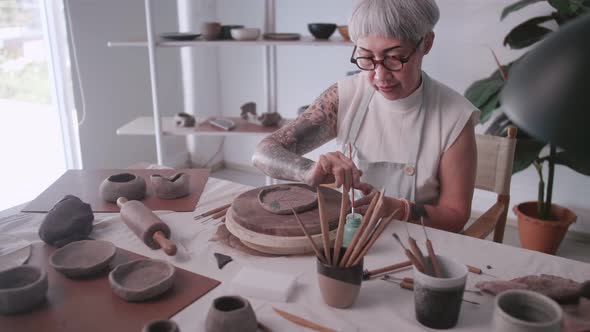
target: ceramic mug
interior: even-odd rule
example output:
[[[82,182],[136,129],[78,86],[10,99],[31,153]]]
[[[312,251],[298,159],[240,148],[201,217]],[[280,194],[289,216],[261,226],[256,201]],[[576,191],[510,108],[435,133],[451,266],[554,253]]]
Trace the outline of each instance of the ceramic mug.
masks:
[[[206,332],[257,332],[257,321],[256,316],[248,300],[239,296],[221,296],[214,300],[208,312],[205,324]]]
[[[443,277],[439,278],[419,272],[414,266],[414,293],[415,311],[416,319],[422,324],[430,328],[447,329],[454,327],[457,323],[463,298],[464,291],[468,272],[466,266],[446,257],[436,255],[441,271]]]
[[[201,25],[201,30],[202,38],[206,40],[215,40],[220,38],[221,36],[221,24],[218,22],[206,22]]]
[[[316,258],[316,262],[318,279],[318,284],[321,295],[325,303],[332,307],[339,308],[347,308],[353,305],[359,295],[362,281],[363,271],[363,258],[357,265],[350,267],[336,267],[325,264]],[[341,250],[341,256],[343,256],[345,250]],[[333,254],[331,249],[330,254]]]
[[[539,293],[527,290],[509,290],[499,294],[495,300],[495,308],[493,322],[495,331],[532,332],[547,332],[560,331],[560,325],[563,313],[561,308],[555,301],[548,297]]]

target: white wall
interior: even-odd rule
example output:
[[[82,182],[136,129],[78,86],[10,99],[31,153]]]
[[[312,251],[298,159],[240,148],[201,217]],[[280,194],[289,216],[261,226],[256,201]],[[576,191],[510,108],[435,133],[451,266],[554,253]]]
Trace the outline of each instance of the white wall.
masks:
[[[488,76],[496,67],[489,48],[495,51],[501,62],[509,62],[523,52],[510,50],[502,46],[503,38],[513,27],[534,15],[549,13],[552,9],[545,3],[535,4],[511,15],[501,22],[499,18],[502,9],[515,1],[511,0],[491,0],[481,1],[459,0],[438,0],[442,16],[435,29],[436,37],[434,48],[424,61],[424,69],[432,76],[460,92],[464,91],[474,81]],[[279,47],[278,52],[278,110],[283,116],[294,117],[298,107],[312,102],[324,89],[345,75],[346,71],[356,69],[348,61],[351,47]],[[263,65],[262,48],[230,47],[220,50],[221,104],[225,116],[236,116],[239,112],[239,106],[248,101],[255,101],[262,113],[265,99],[263,92]],[[306,24],[310,22],[331,22],[344,25],[352,8],[353,0],[329,0],[321,1],[304,0],[296,2],[276,1],[277,32],[297,32],[308,35]],[[557,167],[554,191],[554,201],[572,209],[579,215],[579,221],[572,229],[590,233],[590,210],[585,207],[590,191],[590,179],[563,167]],[[218,2],[218,15],[223,24],[242,24],[255,27],[263,27],[264,1],[223,0]],[[537,178],[534,169],[530,168],[512,177],[512,202],[534,200],[536,196]],[[236,164],[250,164],[250,158],[259,139],[226,139],[225,160]],[[495,199],[494,195],[478,192],[474,212],[490,206]],[[320,154],[336,149],[335,143],[331,142],[309,154],[313,160]]]
[[[151,98],[147,49],[143,48],[107,48],[107,40],[146,39],[144,0],[69,0],[75,44],[69,47],[76,50],[85,95],[86,113],[86,120],[79,129],[83,167],[87,169],[125,167],[140,161],[156,162],[155,143],[153,136],[116,136],[116,129],[138,116],[151,115]],[[160,95],[162,115],[172,115],[182,110],[180,67],[178,50],[160,50],[158,54],[160,81],[160,86],[164,87]],[[177,31],[176,3],[171,1],[153,1],[157,31]],[[164,142],[169,152],[184,150],[184,138],[166,138]],[[72,69],[76,105],[79,115],[82,110],[82,102],[76,74]],[[73,52],[69,52],[73,63]]]

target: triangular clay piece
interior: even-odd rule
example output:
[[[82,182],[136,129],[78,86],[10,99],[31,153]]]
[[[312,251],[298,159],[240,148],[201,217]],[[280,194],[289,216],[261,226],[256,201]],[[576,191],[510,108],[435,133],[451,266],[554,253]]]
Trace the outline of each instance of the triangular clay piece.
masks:
[[[214,255],[217,261],[218,267],[220,269],[221,269],[227,264],[233,260],[232,257],[222,254],[218,253],[214,253]]]

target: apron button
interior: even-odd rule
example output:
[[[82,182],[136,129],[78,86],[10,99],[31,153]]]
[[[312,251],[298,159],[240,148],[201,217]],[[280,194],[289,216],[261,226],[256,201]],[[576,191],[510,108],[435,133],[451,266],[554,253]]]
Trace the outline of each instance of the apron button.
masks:
[[[416,171],[414,167],[410,165],[406,165],[404,168],[405,173],[409,176],[413,176],[414,175]]]

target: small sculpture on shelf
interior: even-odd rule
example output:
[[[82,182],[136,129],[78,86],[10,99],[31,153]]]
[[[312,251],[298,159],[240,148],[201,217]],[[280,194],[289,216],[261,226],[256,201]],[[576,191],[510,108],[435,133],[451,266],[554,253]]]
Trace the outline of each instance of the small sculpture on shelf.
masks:
[[[263,126],[268,127],[277,126],[280,122],[282,119],[281,115],[277,112],[267,112],[262,114],[257,118],[259,123]]]
[[[174,121],[176,126],[179,127],[193,127],[195,124],[195,119],[193,115],[187,113],[181,112],[182,113],[177,113],[174,117]]]
[[[256,118],[257,113],[256,108],[256,103],[252,102],[247,102],[240,107],[241,111],[241,118],[245,120],[251,120],[252,118]]]
[[[247,121],[256,123],[260,125],[268,127],[276,126],[282,121],[282,116],[277,112],[266,112],[258,116],[256,109],[256,103],[252,102],[247,102],[240,107],[241,111],[241,118]]]

